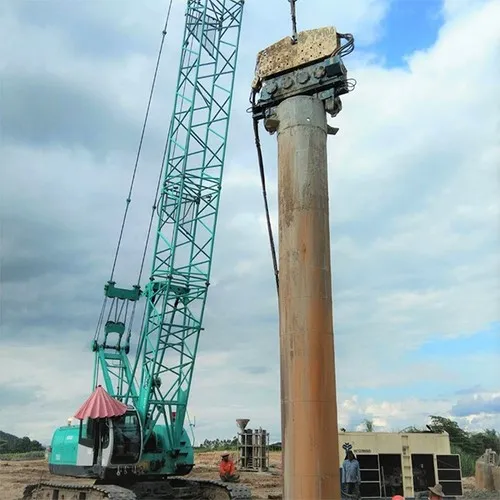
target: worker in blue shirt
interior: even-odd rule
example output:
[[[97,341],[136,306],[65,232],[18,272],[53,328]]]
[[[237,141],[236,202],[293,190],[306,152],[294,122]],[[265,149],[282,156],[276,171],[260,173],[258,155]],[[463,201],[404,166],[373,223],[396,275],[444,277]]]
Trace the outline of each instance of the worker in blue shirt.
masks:
[[[343,463],[342,468],[342,482],[345,486],[345,491],[350,495],[359,496],[359,486],[361,482],[360,468],[359,463],[355,457],[354,453],[350,450],[349,450]]]

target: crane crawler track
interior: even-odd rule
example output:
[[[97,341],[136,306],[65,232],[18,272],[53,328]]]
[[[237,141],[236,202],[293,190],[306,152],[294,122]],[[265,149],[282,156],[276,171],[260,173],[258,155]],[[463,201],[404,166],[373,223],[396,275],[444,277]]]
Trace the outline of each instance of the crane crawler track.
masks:
[[[22,500],[51,500],[55,499],[74,500],[248,500],[252,498],[250,489],[244,485],[211,480],[193,479],[182,479],[174,478],[168,481],[138,482],[128,487],[114,485],[88,484],[78,484],[51,482],[41,482],[26,486],[24,492]]]

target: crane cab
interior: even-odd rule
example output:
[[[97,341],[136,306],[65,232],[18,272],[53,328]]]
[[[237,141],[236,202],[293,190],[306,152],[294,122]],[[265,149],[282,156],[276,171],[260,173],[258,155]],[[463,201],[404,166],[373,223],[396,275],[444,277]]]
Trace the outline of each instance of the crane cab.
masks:
[[[117,469],[123,466],[133,466],[139,462],[142,452],[142,431],[140,418],[136,410],[131,406],[123,416],[103,419],[94,419],[88,418],[81,421],[79,426],[67,426],[58,428],[53,436],[49,458],[49,469],[52,474],[80,477],[103,477],[108,469]]]
[[[122,416],[111,420],[113,436],[113,448],[110,459],[110,465],[133,465],[139,462],[141,456],[142,446],[142,432],[140,418],[135,410],[130,410]]]

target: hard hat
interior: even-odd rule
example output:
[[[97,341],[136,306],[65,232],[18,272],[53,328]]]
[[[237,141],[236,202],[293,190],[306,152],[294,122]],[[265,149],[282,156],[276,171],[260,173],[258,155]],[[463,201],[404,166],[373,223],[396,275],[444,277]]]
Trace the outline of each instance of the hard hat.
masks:
[[[394,495],[396,496],[393,496],[391,500],[405,500],[403,496],[399,495]]]
[[[225,452],[221,454],[221,457],[225,457],[231,455],[227,452]]]

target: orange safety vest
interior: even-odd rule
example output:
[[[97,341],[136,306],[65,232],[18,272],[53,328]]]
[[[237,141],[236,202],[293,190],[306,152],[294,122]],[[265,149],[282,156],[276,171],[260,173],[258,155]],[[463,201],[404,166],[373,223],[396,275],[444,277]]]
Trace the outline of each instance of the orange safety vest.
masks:
[[[220,463],[219,467],[219,471],[220,475],[227,475],[225,474],[233,475],[235,471],[235,469],[234,462],[230,460],[226,461],[222,460]]]

